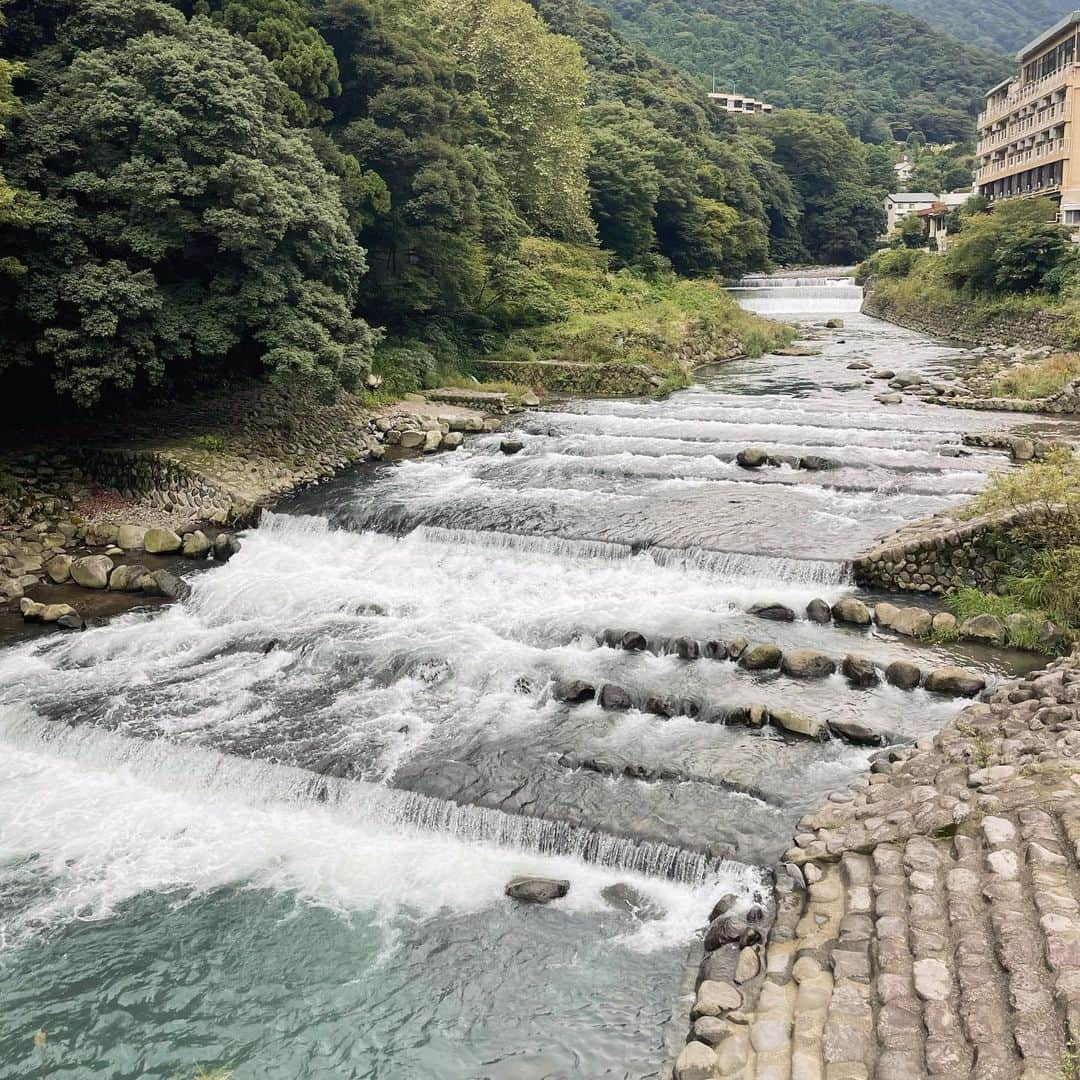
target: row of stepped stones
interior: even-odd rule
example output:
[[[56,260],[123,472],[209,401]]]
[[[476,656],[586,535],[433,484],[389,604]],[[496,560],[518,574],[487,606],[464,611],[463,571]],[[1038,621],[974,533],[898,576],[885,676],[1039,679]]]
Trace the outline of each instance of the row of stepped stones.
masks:
[[[872,622],[899,635],[922,641],[931,640],[936,633],[950,639],[996,647],[1034,648],[1041,653],[1062,652],[1070,639],[1068,632],[1048,619],[1037,619],[1027,613],[1015,613],[1003,618],[990,614],[974,615],[961,621],[949,612],[934,612],[919,606],[899,606],[883,601],[871,607],[854,598],[834,605],[831,610],[823,600],[814,600],[806,608],[807,619],[817,622],[827,622],[834,616],[838,621],[867,626]],[[782,603],[752,605],[747,613],[769,620],[789,622],[796,618],[794,610]]]
[[[689,1042],[672,1067],[675,1080],[778,1077],[835,1080],[910,1080],[918,1077],[1054,1080],[1075,1076],[1080,1027],[1080,666],[1075,656],[1000,687],[959,714],[935,738],[880,756],[862,783],[832,793],[821,809],[803,819],[776,875],[775,912],[765,942],[753,940],[763,979],[740,982],[727,972],[714,980],[712,965],[701,968]],[[740,950],[755,937],[751,927],[717,925],[710,921],[706,944]]]
[[[993,589],[1006,577],[1022,568],[1025,553],[1009,538],[1010,534],[1042,519],[1051,511],[1041,507],[1020,507],[995,511],[963,521],[933,519],[908,526],[882,541],[852,564],[855,578],[859,586],[940,595],[960,587],[969,586],[986,590]]]
[[[951,398],[943,397],[933,399],[940,403],[968,409],[1020,413],[1045,414],[1071,414],[1080,413],[1080,380],[1074,380],[1056,393],[1043,398],[1031,399],[980,397]]]
[[[115,558],[137,557],[141,553],[156,556],[180,556],[186,559],[226,561],[240,549],[239,540],[227,532],[218,533],[212,539],[199,529],[182,536],[169,529],[155,527],[148,530],[136,525],[92,525],[87,530],[86,543],[106,545],[105,553],[77,556],[59,551],[44,562],[43,569],[49,581],[56,585],[74,585],[88,590],[146,594],[174,600],[183,599],[190,595],[190,586],[167,569],[151,569],[138,562],[114,562]],[[19,602],[21,613],[25,621],[52,624],[61,629],[83,629],[84,621],[77,609],[66,603],[45,603],[23,596]]]

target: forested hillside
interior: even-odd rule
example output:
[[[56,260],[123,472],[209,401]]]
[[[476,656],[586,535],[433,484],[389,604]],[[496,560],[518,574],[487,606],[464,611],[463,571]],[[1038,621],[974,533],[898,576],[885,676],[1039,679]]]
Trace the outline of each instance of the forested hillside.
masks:
[[[10,385],[92,406],[160,385],[180,389],[250,375],[307,380],[329,395],[360,384],[373,365],[423,372],[504,347],[515,333],[645,295],[613,274],[735,276],[779,261],[865,258],[881,225],[880,188],[888,180],[887,159],[849,136],[839,123],[796,112],[746,126],[709,105],[698,87],[618,36],[605,15],[581,4],[511,0],[183,0],[14,0],[5,4],[0,73],[0,197],[0,373]],[[607,299],[585,265],[606,272]]]
[[[707,85],[715,71],[718,85],[765,98],[778,106],[807,108],[840,116],[850,131],[871,142],[905,137],[914,129],[933,143],[970,137],[983,92],[1010,72],[1012,65],[1004,55],[961,43],[907,15],[857,0],[639,0],[600,0],[615,15],[617,27]]]
[[[1071,0],[953,0],[943,4],[934,0],[882,0],[895,9],[906,12],[943,29],[959,40],[990,48],[998,48],[1012,55],[1040,33],[1051,26],[1076,6]]]

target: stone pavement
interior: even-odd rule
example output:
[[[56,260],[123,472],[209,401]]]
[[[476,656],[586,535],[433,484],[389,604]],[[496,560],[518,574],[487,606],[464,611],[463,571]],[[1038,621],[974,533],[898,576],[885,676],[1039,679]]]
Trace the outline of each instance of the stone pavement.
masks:
[[[964,711],[932,740],[881,757],[864,785],[832,794],[823,809],[803,820],[777,877],[774,920],[763,945],[751,924],[718,912],[708,934],[690,1041],[675,1063],[676,1080],[740,1077],[746,1080],[914,1080],[921,1077],[1045,1080],[1077,1080],[1080,1038],[1080,661],[1075,657],[1001,687]],[[720,950],[742,947],[743,977],[763,961],[763,976],[743,979],[718,965]]]

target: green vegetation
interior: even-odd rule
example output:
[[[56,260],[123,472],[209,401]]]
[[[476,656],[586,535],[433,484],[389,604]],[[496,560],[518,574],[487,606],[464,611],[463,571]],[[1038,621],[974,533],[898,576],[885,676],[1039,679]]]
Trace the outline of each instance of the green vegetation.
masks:
[[[914,131],[931,143],[968,139],[985,90],[1011,73],[1013,66],[1005,55],[964,44],[968,35],[956,40],[907,15],[870,3],[854,3],[844,0],[686,0],[603,0],[602,5],[614,14],[617,27],[706,84],[715,70],[718,85],[762,98],[779,107],[806,108],[839,116],[850,132],[874,143],[905,138]]]
[[[907,191],[940,193],[970,188],[975,163],[974,144],[967,141],[959,141],[940,146],[926,145],[920,137],[913,135],[907,139],[904,150],[913,167],[911,178],[901,186]]]
[[[1073,9],[1072,0],[953,0],[943,4],[935,0],[884,0],[889,6],[912,15],[946,31],[959,40],[968,41],[990,48],[997,48],[1011,54],[1051,26]]]
[[[1080,318],[1076,304],[1080,296],[1080,253],[1068,241],[1068,231],[1054,222],[1056,207],[1047,199],[1014,199],[988,207],[983,199],[973,198],[951,216],[949,249],[943,257],[919,251],[891,249],[879,252],[861,264],[856,278],[861,284],[873,279],[873,299],[899,319],[947,313],[970,326],[987,325],[999,318],[1021,321],[1047,312],[1063,316],[1059,337],[1064,345],[1080,344]]]
[[[992,384],[991,395],[997,397],[1009,397],[1032,400],[1047,397],[1062,389],[1066,384],[1080,377],[1080,353],[1061,353],[1027,364],[1012,368],[1000,375]]]
[[[708,105],[699,88],[619,37],[606,17],[576,0],[471,0],[125,0],[71,0],[62,4],[0,0],[0,242],[8,288],[0,291],[0,380],[8,402],[66,403],[114,411],[154,396],[174,396],[254,377],[314,384],[327,398],[381,374],[383,396],[473,368],[480,357],[518,351],[631,358],[650,330],[657,348],[676,342],[701,314],[757,351],[786,338],[706,286],[680,286],[673,277],[730,278],[782,261],[858,259],[879,227],[883,159],[827,119],[795,112],[749,127]],[[618,344],[632,330],[637,346]]]

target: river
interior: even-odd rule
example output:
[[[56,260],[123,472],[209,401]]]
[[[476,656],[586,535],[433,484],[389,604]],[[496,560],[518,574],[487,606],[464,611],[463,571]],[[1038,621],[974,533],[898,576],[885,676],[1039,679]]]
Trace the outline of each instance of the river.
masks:
[[[229,564],[194,574],[188,603],[127,615],[78,635],[40,638],[0,650],[0,1078],[40,1075],[34,1032],[44,1028],[49,1078],[194,1078],[197,1066],[229,1066],[235,1080],[318,1078],[489,1080],[658,1076],[688,951],[714,900],[727,891],[751,898],[802,812],[865,770],[872,750],[702,722],[714,706],[781,703],[822,718],[865,718],[907,740],[935,731],[961,703],[886,686],[856,692],[839,676],[811,683],[741,671],[732,664],[598,646],[605,629],[637,630],[648,638],[732,636],[926,663],[928,649],[886,635],[830,625],[761,622],[746,610],[760,600],[802,607],[854,593],[848,562],[883,533],[966,500],[1007,462],[995,452],[943,457],[965,431],[1004,428],[1007,418],[916,403],[883,407],[854,361],[949,376],[963,363],[960,352],[858,314],[859,290],[843,281],[775,279],[746,282],[736,294],[747,307],[814,325],[840,314],[844,330],[814,333],[821,355],[768,357],[701,371],[694,385],[663,400],[581,400],[513,417],[504,433],[474,438],[456,452],[355,470],[278,508]],[[505,882],[521,872],[568,878],[570,895],[550,907],[521,907],[503,897]],[[631,709],[560,705],[550,693],[556,677],[624,687]],[[838,467],[825,471],[739,468],[734,455],[752,444],[777,454],[821,454]],[[936,653],[997,677],[1031,665],[1030,658],[953,647]],[[687,706],[667,720],[637,709],[657,694]],[[610,885],[631,884],[645,909],[611,903]],[[513,457],[498,448],[509,433],[525,444]]]

